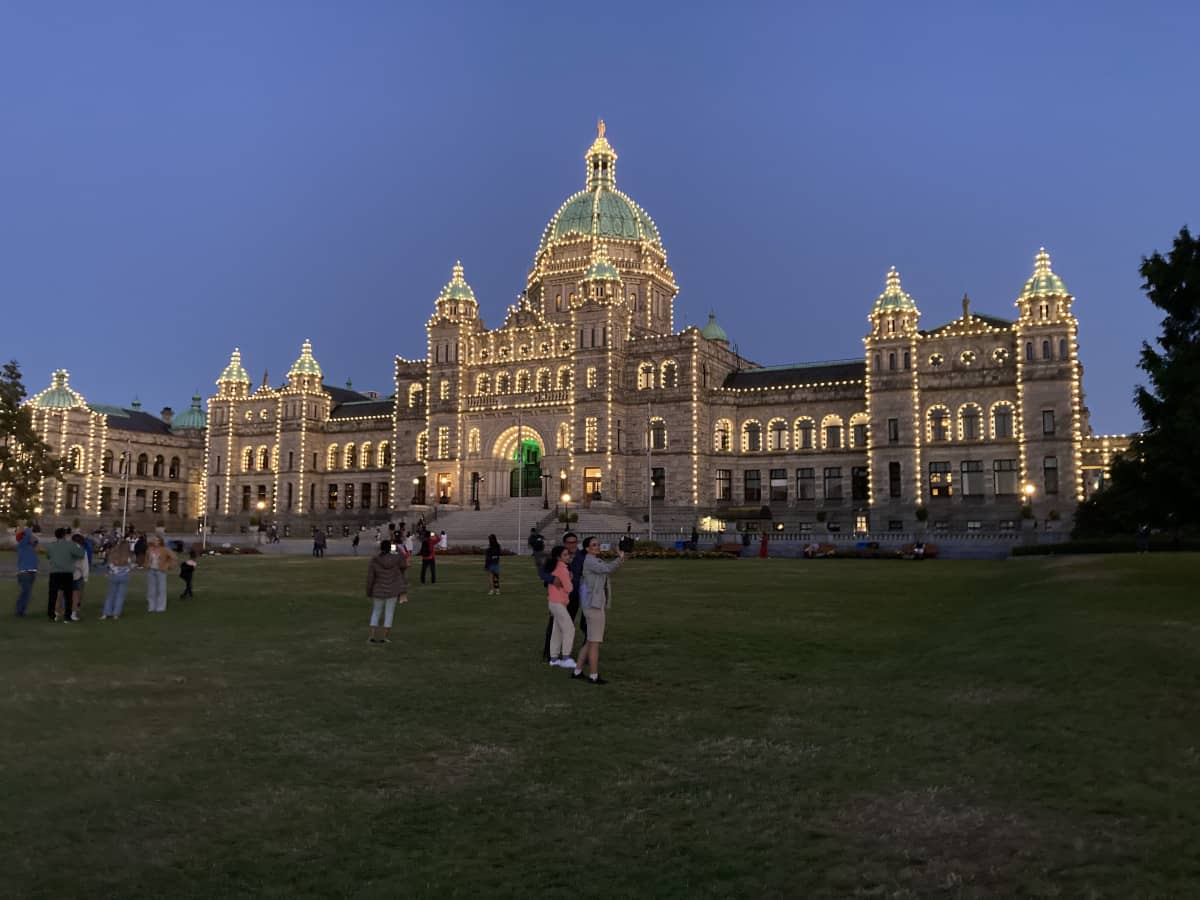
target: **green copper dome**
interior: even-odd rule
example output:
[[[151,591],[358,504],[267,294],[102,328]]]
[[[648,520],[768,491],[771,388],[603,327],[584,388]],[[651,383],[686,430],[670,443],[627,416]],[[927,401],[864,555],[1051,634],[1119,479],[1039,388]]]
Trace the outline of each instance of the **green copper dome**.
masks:
[[[884,292],[877,297],[873,309],[873,313],[896,311],[917,311],[916,305],[912,297],[902,290],[899,272],[892,266],[887,275]]]
[[[583,277],[583,281],[620,281],[620,275],[618,270],[608,258],[606,244],[599,243],[593,253],[591,263]]]
[[[465,280],[465,274],[461,261],[457,261],[453,268],[451,281],[443,289],[439,299],[468,300],[474,303],[476,299],[472,288]]]
[[[586,155],[587,169],[586,189],[568,198],[546,227],[539,248],[539,255],[551,242],[573,235],[591,235],[596,237],[649,242],[662,248],[659,232],[651,217],[636,203],[615,188],[615,166],[617,155],[604,136],[604,124],[600,121],[598,136]]]
[[[705,338],[711,340],[728,342],[728,336],[724,330],[717,322],[714,313],[710,311],[708,322],[701,330],[701,335]]]
[[[1069,295],[1064,281],[1052,271],[1050,257],[1043,246],[1035,258],[1035,265],[1033,275],[1026,281],[1021,293],[1021,299],[1053,295]]]
[[[322,378],[322,370],[312,354],[312,346],[310,340],[305,340],[302,345],[302,350],[300,356],[289,371],[288,376],[309,375]]]
[[[86,406],[86,402],[80,394],[69,387],[69,375],[67,370],[60,369],[53,372],[51,386],[33,397],[30,402],[35,408],[44,409],[67,409]]]
[[[173,431],[188,429],[196,429],[201,430],[205,429],[207,424],[206,415],[202,407],[202,402],[199,394],[193,394],[191,400],[191,406],[173,419],[171,427]]]
[[[242,365],[240,351],[236,347],[231,356],[231,360],[220,376],[217,383],[228,382],[251,384],[248,374]]]

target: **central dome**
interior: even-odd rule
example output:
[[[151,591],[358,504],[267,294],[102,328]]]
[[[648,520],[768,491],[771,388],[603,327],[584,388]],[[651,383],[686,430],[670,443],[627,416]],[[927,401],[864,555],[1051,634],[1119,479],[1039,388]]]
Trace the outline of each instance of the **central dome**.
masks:
[[[560,208],[545,229],[538,250],[539,255],[552,242],[574,235],[633,241],[647,241],[662,249],[661,239],[657,228],[648,213],[627,196],[615,188],[615,164],[617,155],[604,136],[604,122],[600,121],[598,136],[586,155],[587,167],[587,185],[585,190],[571,196]]]

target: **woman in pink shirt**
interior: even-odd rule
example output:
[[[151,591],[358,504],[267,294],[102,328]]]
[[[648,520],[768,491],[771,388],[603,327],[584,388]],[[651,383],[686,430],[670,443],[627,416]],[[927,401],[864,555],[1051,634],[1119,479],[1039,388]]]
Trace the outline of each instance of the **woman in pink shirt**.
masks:
[[[553,627],[550,646],[550,666],[574,668],[575,664],[572,654],[575,631],[574,623],[567,611],[569,595],[573,587],[569,567],[565,557],[566,548],[560,544],[552,548],[546,562],[545,571],[554,577],[547,585],[549,611],[553,620]]]

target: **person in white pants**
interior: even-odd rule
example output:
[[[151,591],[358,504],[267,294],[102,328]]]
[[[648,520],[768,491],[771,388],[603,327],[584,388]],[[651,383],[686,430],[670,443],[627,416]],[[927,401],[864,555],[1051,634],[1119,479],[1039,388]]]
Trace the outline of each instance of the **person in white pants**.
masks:
[[[149,612],[165,612],[167,603],[166,588],[167,572],[173,567],[176,560],[175,556],[158,534],[149,539],[145,561],[147,572],[147,606]]]
[[[374,644],[390,643],[389,635],[393,620],[393,615],[396,604],[407,602],[407,584],[405,571],[408,565],[408,554],[401,545],[384,540],[380,542],[378,555],[372,558],[368,568],[366,594],[372,601],[373,607],[369,625],[368,642]]]

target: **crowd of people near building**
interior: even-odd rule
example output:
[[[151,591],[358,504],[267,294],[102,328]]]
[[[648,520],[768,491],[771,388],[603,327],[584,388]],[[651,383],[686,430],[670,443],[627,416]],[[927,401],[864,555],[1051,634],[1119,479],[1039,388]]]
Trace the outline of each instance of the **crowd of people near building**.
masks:
[[[148,613],[161,613],[167,610],[167,575],[177,568],[184,585],[181,598],[193,597],[193,581],[198,563],[196,550],[192,550],[182,559],[167,544],[163,536],[130,530],[123,536],[117,528],[109,532],[97,531],[89,535],[63,527],[55,528],[53,541],[42,542],[33,525],[26,525],[16,530],[18,589],[15,616],[25,618],[41,568],[40,544],[45,557],[47,572],[47,618],[49,622],[69,623],[82,621],[85,602],[93,576],[105,576],[106,584],[100,619],[116,621],[122,617],[132,569],[141,569],[146,571],[147,609]]]

